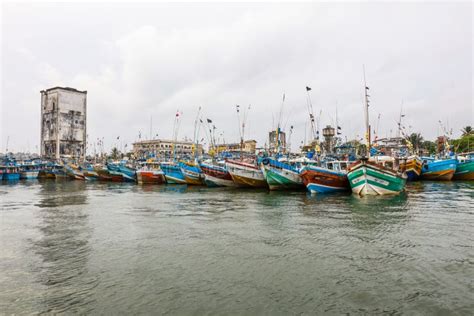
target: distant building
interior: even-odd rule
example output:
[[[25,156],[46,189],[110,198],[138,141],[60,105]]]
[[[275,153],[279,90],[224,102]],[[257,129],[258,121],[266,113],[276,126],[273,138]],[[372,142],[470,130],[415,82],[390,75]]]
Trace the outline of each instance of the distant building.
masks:
[[[269,133],[269,151],[272,152],[276,152],[279,150],[284,153],[286,152],[286,133],[280,130],[275,130],[270,132]]]
[[[335,137],[336,133],[335,128],[329,125],[322,129],[324,140],[323,146],[326,153],[332,153],[336,143],[336,141]]]
[[[194,155],[196,145],[190,141],[177,141],[158,139],[152,140],[144,140],[133,143],[133,151],[136,157],[146,157],[152,155],[159,157],[164,158],[172,157],[174,153],[178,157]],[[203,148],[201,144],[197,144],[197,155],[202,155],[203,151]]]
[[[87,91],[81,91],[71,88],[56,87],[41,91],[41,139],[40,148],[41,157],[51,159],[69,158],[84,159],[86,151],[86,145],[87,95]]]
[[[240,152],[241,148],[241,144],[239,143],[231,143],[227,144],[217,144],[216,146],[216,150],[218,153],[225,152]],[[246,153],[255,154],[257,141],[253,140],[248,140],[243,142],[242,152]]]

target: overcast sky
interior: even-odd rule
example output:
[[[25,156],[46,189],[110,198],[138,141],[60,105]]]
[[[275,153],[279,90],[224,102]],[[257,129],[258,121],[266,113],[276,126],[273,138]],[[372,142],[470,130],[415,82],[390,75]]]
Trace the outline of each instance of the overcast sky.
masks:
[[[455,138],[463,126],[474,125],[472,46],[473,10],[471,2],[459,3],[416,4],[391,2],[376,4],[216,4],[103,4],[83,3],[49,4],[7,3],[2,4],[1,121],[1,152],[5,151],[7,137],[12,151],[37,150],[40,137],[40,90],[55,86],[67,86],[88,91],[88,132],[90,141],[104,137],[107,149],[116,144],[117,135],[128,145],[138,138],[140,130],[143,138],[149,138],[150,117],[153,117],[153,133],[162,138],[172,138],[173,119],[178,108],[183,114],[178,138],[193,137],[194,121],[198,107],[202,105],[203,117],[212,119],[218,134],[223,133],[226,142],[237,142],[239,135],[235,105],[247,106],[251,104],[245,138],[256,139],[261,147],[267,140],[268,131],[277,124],[283,92],[286,96],[283,111],[282,127],[295,126],[291,142],[295,149],[304,138],[305,124],[308,120],[305,86],[310,86],[313,105],[317,114],[322,110],[321,125],[334,124],[337,105],[339,123],[345,136],[351,139],[363,134],[363,63],[371,95],[371,121],[375,128],[379,112],[378,133],[382,136],[394,135],[402,101],[406,127],[432,140],[441,132],[438,121],[454,131]]]

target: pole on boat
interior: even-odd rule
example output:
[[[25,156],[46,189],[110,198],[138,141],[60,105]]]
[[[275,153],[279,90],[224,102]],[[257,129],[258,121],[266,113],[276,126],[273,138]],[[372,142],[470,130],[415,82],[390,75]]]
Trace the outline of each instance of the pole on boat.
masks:
[[[366,82],[365,65],[363,65],[364,84],[365,102],[364,110],[365,117],[366,133],[366,137],[367,157],[371,158],[370,157],[370,150],[371,144],[370,133],[369,112],[368,108],[369,106],[369,97],[368,93],[369,87],[368,87]]]

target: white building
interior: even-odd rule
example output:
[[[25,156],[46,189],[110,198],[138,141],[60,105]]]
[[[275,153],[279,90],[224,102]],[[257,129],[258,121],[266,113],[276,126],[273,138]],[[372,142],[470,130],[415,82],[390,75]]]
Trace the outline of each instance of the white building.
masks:
[[[79,91],[72,88],[56,87],[41,91],[41,157],[52,159],[69,158],[84,159],[85,156],[87,131],[86,132],[87,106],[87,91]]]
[[[192,142],[188,141],[177,141],[158,139],[152,140],[144,140],[133,143],[133,150],[134,154],[138,157],[143,157],[152,154],[158,157],[163,158],[170,158],[174,155],[177,157],[190,156],[196,154],[201,156],[203,152],[203,148],[201,144],[196,145]]]

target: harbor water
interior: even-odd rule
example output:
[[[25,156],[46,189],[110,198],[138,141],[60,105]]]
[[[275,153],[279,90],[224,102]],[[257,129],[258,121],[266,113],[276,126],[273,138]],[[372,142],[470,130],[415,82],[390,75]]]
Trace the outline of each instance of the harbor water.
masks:
[[[293,314],[383,314],[472,315],[474,305],[474,182],[421,182],[407,184],[407,192],[398,196],[358,197],[350,194],[310,195],[305,192],[275,192],[218,188],[188,187],[179,185],[145,186],[115,183],[90,183],[75,181],[33,181],[0,185],[0,314],[58,313],[129,314],[218,314],[222,315]]]

